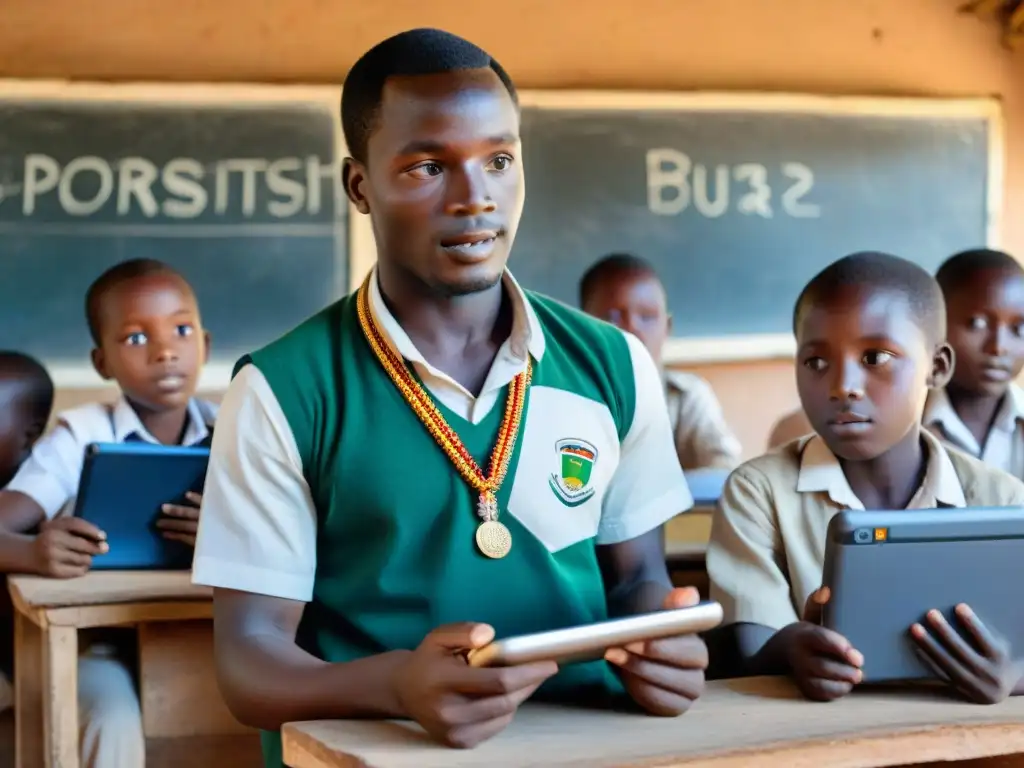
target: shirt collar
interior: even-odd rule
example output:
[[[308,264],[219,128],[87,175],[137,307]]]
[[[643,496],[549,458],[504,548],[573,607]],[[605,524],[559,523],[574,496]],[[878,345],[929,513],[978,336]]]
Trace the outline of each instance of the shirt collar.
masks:
[[[806,439],[802,447],[801,461],[796,490],[802,493],[825,492],[835,504],[847,509],[864,509],[862,502],[853,492],[837,459],[820,436],[815,435]],[[922,429],[922,439],[925,444],[927,465],[923,482],[908,506],[915,508],[927,508],[941,505],[955,507],[966,507],[966,500],[962,486],[948,453],[936,437]]]
[[[930,391],[926,402],[923,419],[925,426],[937,425],[950,440],[977,453],[981,451],[976,439],[953,408],[945,389],[936,389]],[[992,427],[1007,432],[1014,432],[1017,428],[1017,423],[1024,420],[1024,390],[1011,383],[994,419]]]
[[[512,303],[513,315],[513,325],[507,344],[508,353],[525,364],[528,354],[538,361],[542,358],[545,350],[545,339],[543,331],[535,312],[522,288],[509,271],[505,270],[502,280]],[[397,354],[409,361],[423,365],[436,375],[444,375],[432,368],[388,309],[380,290],[376,266],[370,275],[370,288],[369,305],[375,321],[385,339]]]
[[[115,443],[136,440],[154,444],[159,443],[144,426],[128,400],[122,395],[113,407],[111,418]],[[187,407],[187,423],[182,446],[192,446],[198,444],[209,436],[209,428],[195,398],[190,398]]]

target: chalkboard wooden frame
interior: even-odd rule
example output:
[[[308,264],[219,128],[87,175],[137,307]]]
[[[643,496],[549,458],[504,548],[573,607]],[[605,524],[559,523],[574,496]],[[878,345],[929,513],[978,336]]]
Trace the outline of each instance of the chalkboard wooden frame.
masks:
[[[733,92],[699,92],[689,93],[550,90],[546,91],[520,91],[520,104],[527,109],[573,110],[725,112],[746,111],[780,114],[795,113],[814,115],[845,115],[912,118],[984,119],[988,126],[988,184],[986,204],[988,216],[987,245],[998,248],[1000,238],[1003,195],[1004,144],[1001,104],[996,100],[984,98],[961,99],[873,96],[838,96]],[[765,334],[761,335],[671,339],[666,346],[665,357],[667,363],[702,363],[789,358],[795,354],[795,342],[790,334]]]
[[[347,220],[353,222],[365,219],[348,202],[340,182],[340,163],[347,153],[340,121],[340,86],[187,83],[173,84],[140,82],[120,83],[75,82],[56,80],[6,80],[0,80],[0,99],[61,100],[69,102],[120,101],[135,103],[222,105],[312,104],[324,107],[333,117],[335,152],[334,185],[335,211],[348,210]],[[113,386],[101,380],[86,360],[80,365],[47,366],[57,387],[70,389],[93,388],[99,389]],[[338,245],[335,256],[339,265],[338,274],[348,278],[335,286],[335,292],[341,296],[351,288],[352,273],[345,259],[361,237],[345,227],[345,220],[335,218],[334,224]],[[230,379],[232,364],[212,362],[204,367],[199,389],[209,391],[225,389]]]

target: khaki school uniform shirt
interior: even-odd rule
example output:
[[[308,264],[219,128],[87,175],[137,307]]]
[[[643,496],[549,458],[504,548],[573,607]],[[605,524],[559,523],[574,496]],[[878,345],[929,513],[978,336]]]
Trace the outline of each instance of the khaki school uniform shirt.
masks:
[[[727,424],[720,405],[710,385],[702,378],[693,374],[675,371],[664,373],[666,398],[679,462],[685,471],[707,468],[732,469],[739,463],[742,453],[741,444]]]
[[[923,420],[924,425],[941,439],[956,448],[980,459],[985,463],[1003,470],[1020,479],[1024,479],[1024,390],[1014,384],[1010,386],[996,416],[983,446],[981,446],[953,408],[945,390],[932,390],[926,403]]]
[[[711,598],[722,603],[725,623],[754,623],[777,630],[798,620],[809,595],[821,585],[828,523],[833,515],[844,509],[864,509],[851,489],[834,454],[819,436],[803,437],[740,466],[728,479],[713,521],[707,559]],[[907,508],[1024,505],[1024,483],[957,450],[950,450],[927,431],[922,431],[928,454],[925,478]]]

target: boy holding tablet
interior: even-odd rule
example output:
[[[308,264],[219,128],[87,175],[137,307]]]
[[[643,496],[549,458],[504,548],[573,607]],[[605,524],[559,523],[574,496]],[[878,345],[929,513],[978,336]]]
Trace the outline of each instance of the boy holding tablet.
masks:
[[[78,577],[89,570],[92,559],[107,552],[104,534],[89,522],[72,516],[86,447],[89,443],[138,441],[166,444],[197,445],[208,441],[217,408],[193,397],[209,349],[193,290],[181,276],[160,261],[141,259],[119,263],[97,278],[86,295],[86,317],[95,345],[91,360],[102,378],[116,380],[122,395],[114,404],[91,404],[62,413],[54,430],[42,438],[0,496],[0,570],[11,573],[32,573],[60,578]],[[79,703],[82,758],[85,767],[140,768],[146,761],[139,704],[130,669],[130,649],[121,648],[116,633],[85,640],[79,666]],[[195,507],[168,507],[166,518],[158,523],[166,537],[193,543],[197,524],[199,497],[194,496]]]
[[[885,254],[861,253],[839,260],[814,277],[798,298],[793,316],[797,345],[797,382],[802,405],[817,435],[803,437],[739,467],[727,481],[715,518],[707,558],[712,598],[721,602],[745,672],[753,674],[791,674],[807,697],[825,701],[845,695],[861,678],[862,656],[846,639],[816,623],[828,591],[820,589],[828,521],[838,510],[1024,505],[1024,483],[965,454],[947,450],[920,422],[928,390],[945,386],[953,370],[953,354],[945,339],[945,310],[939,286],[929,274],[912,263]],[[965,605],[955,611],[963,627],[952,628],[936,610],[927,613],[927,625],[908,628],[925,656],[966,698],[990,703],[1024,689],[1009,649],[994,639]]]
[[[999,251],[980,249],[967,251],[951,256],[935,274],[946,302],[948,339],[955,353],[956,365],[948,386],[929,393],[923,423],[948,444],[1024,480],[1024,392],[1015,382],[1024,366],[1024,269],[1012,256]]]

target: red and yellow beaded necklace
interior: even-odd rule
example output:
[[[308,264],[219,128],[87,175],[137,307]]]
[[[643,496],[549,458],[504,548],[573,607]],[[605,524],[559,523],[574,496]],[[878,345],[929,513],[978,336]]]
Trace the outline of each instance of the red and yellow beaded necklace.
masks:
[[[478,492],[478,515],[482,518],[475,535],[477,546],[485,556],[502,559],[510,551],[512,542],[510,530],[498,520],[497,493],[505,477],[521,423],[527,391],[531,383],[532,367],[528,357],[525,369],[515,377],[509,386],[504,415],[489,463],[489,472],[486,476],[465,447],[458,435],[448,424],[428,394],[412,375],[404,361],[386,343],[369,310],[369,281],[374,278],[372,272],[357,293],[357,313],[362,330],[374,354],[404,398],[467,483]]]

